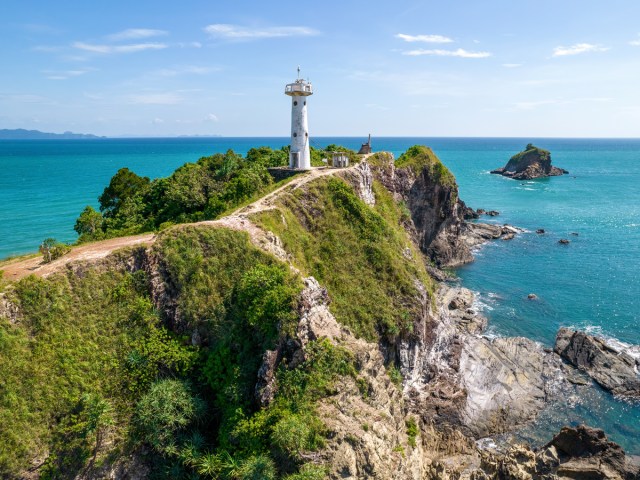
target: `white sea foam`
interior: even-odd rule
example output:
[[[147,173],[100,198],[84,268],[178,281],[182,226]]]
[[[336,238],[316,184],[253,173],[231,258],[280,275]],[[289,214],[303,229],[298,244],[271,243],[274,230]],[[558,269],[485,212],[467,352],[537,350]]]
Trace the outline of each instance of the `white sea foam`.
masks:
[[[478,292],[474,291],[474,299],[472,305],[473,309],[478,312],[493,311],[496,303],[496,298],[499,298],[497,294],[491,292],[486,295],[486,298]]]

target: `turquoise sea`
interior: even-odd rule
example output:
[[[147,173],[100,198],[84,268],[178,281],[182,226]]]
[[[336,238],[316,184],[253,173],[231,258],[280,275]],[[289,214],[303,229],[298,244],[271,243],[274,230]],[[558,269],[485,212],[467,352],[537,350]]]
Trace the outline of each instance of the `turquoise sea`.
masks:
[[[479,293],[478,305],[490,319],[489,335],[521,335],[551,346],[559,326],[573,326],[633,344],[640,343],[640,140],[611,139],[373,138],[373,150],[389,150],[397,155],[413,144],[428,144],[453,172],[459,182],[461,198],[471,207],[500,210],[500,217],[485,220],[513,224],[527,230],[510,242],[497,241],[478,250],[475,262],[457,270],[465,286]],[[166,176],[183,163],[232,148],[243,155],[252,146],[266,145],[277,148],[288,143],[288,138],[181,138],[177,139],[135,139],[0,141],[0,258],[35,251],[43,238],[54,237],[62,241],[74,241],[73,223],[85,204],[97,205],[98,196],[116,170],[126,166],[141,175],[152,177]],[[535,441],[550,437],[563,424],[585,423],[602,428],[629,452],[640,456],[640,406],[620,401],[595,387],[583,398],[569,398],[544,412],[535,426],[522,433],[525,438]],[[529,142],[551,151],[554,165],[570,170],[569,176],[520,182],[487,173],[503,164]],[[363,138],[314,138],[315,146],[337,143],[357,149]],[[538,294],[539,301],[527,301],[528,293]],[[561,237],[572,241],[566,246],[557,243]],[[538,227],[547,230],[545,236],[534,233]]]

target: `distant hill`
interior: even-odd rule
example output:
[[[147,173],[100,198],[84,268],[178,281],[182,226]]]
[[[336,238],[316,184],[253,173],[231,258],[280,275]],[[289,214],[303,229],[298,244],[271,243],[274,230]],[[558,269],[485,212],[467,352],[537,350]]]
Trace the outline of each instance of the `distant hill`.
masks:
[[[41,132],[36,130],[14,129],[0,129],[0,140],[20,140],[24,139],[28,140],[51,139],[90,139],[107,138],[89,134],[77,134],[68,131],[61,134]]]

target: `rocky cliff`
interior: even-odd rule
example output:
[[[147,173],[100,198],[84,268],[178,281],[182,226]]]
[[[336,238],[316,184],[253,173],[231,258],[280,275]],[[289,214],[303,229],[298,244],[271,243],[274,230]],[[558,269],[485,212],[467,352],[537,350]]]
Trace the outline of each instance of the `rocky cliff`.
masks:
[[[410,214],[410,221],[405,225],[412,233],[422,252],[440,267],[452,267],[473,261],[471,248],[490,239],[497,239],[510,232],[497,225],[469,223],[464,219],[468,208],[459,197],[457,184],[453,176],[428,147],[418,146],[411,148],[396,161],[390,153],[378,153],[369,159],[375,179],[394,195],[395,200],[405,206]]]
[[[507,177],[519,180],[526,180],[544,177],[557,176],[570,173],[568,171],[551,165],[551,155],[549,151],[541,149],[528,143],[525,150],[513,156],[504,167],[491,171],[492,174],[500,174]]]
[[[0,365],[7,389],[34,375],[12,367],[38,364],[31,361],[29,344],[48,346],[49,338],[80,353],[72,363],[57,350],[51,360],[58,379],[77,389],[55,404],[55,412],[41,416],[52,432],[28,430],[35,446],[21,450],[24,477],[49,474],[62,478],[141,478],[152,474],[158,477],[300,479],[493,479],[634,478],[637,472],[620,449],[600,432],[586,428],[566,429],[538,452],[525,445],[491,449],[476,440],[509,430],[532,419],[549,402],[576,387],[566,380],[572,371],[556,354],[525,338],[488,338],[482,335],[488,321],[475,309],[473,293],[461,287],[437,283],[427,272],[431,262],[443,267],[471,261],[473,245],[517,233],[512,227],[467,223],[454,178],[429,149],[415,146],[395,164],[390,154],[378,154],[348,169],[321,172],[293,182],[276,193],[222,219],[169,229],[159,234],[153,245],[120,252],[98,262],[72,263],[48,280],[25,279],[0,298],[1,328],[25,329],[24,338],[8,351],[18,360]],[[72,382],[93,388],[89,381],[108,382],[97,391],[118,409],[97,428],[85,418],[83,391]],[[145,403],[150,391],[168,378],[196,391],[193,402],[170,411],[162,408],[177,397]],[[32,417],[8,429],[0,423],[0,436],[7,446]],[[31,391],[12,397],[20,412],[28,411]],[[161,412],[149,432],[143,420],[153,408]],[[568,359],[576,349],[567,340],[555,349]],[[0,474],[17,469],[0,454]],[[112,349],[90,364],[91,356],[108,346]],[[207,404],[207,415],[194,416],[200,404]],[[180,423],[160,423],[178,412]],[[0,414],[6,421],[8,409],[0,402]],[[68,332],[86,334],[77,342]],[[90,368],[67,370],[76,363]]]

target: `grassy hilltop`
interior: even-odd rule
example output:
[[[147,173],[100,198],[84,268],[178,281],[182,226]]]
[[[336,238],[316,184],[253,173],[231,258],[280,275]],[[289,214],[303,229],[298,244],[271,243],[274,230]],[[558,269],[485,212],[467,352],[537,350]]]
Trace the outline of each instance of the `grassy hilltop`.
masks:
[[[278,235],[298,271],[254,245],[247,233],[211,225],[164,227],[152,248],[130,247],[96,263],[74,264],[46,278],[30,276],[1,288],[0,322],[0,477],[17,478],[28,470],[37,471],[41,478],[74,478],[82,472],[99,477],[103,469],[119,465],[148,472],[151,478],[298,479],[324,479],[324,465],[308,459],[326,444],[328,432],[316,413],[318,402],[336,395],[336,381],[346,378],[362,386],[362,396],[369,394],[352,352],[322,339],[306,345],[304,358],[293,361],[286,352],[294,345],[304,276],[313,275],[328,289],[333,315],[362,339],[392,343],[410,334],[415,316],[421,314],[417,282],[432,288],[424,260],[403,227],[409,212],[379,184],[374,183],[375,207],[364,204],[348,181],[332,174],[278,197],[275,208],[253,214],[255,224]],[[208,218],[272,188],[272,181],[262,174],[280,153],[256,148],[244,159],[230,152],[181,167],[171,177],[153,182],[119,173],[105,191],[103,213],[93,212],[96,229],[81,231],[85,240],[155,228],[166,223]],[[261,408],[254,398],[256,379],[265,351],[283,348],[285,358],[276,372],[278,389],[270,405]],[[262,179],[243,195],[229,195],[249,178]],[[159,190],[181,194],[161,196],[164,204],[144,203]],[[212,187],[196,207],[187,201],[202,193],[203,184]],[[400,377],[392,362],[387,367],[395,382]],[[225,199],[214,215],[207,209]]]

